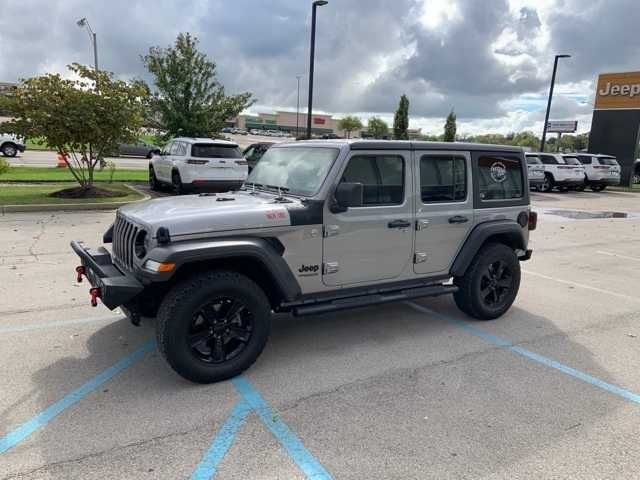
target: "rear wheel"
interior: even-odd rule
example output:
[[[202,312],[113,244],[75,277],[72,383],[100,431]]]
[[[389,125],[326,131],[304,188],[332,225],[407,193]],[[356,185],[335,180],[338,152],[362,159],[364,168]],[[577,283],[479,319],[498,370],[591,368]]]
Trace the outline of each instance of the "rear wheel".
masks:
[[[489,243],[479,250],[464,276],[455,278],[454,281],[459,289],[454,295],[455,302],[460,309],[469,316],[481,320],[490,320],[501,316],[512,306],[519,289],[521,272],[518,259],[513,249],[503,244]]]
[[[149,167],[149,186],[152,191],[157,191],[161,188],[158,181],[153,167]]]
[[[597,192],[599,192],[605,189],[607,187],[604,185],[591,185],[590,187],[592,191]]]
[[[174,287],[163,301],[157,316],[157,339],[160,352],[172,368],[183,377],[196,383],[210,383],[224,380],[236,376],[251,366],[263,350],[269,336],[271,308],[267,297],[258,285],[243,275],[233,272],[218,271],[195,275]]]
[[[180,174],[177,170],[172,173],[172,184],[174,191],[176,195],[181,195],[185,193],[185,189],[183,184],[181,180]]]
[[[554,181],[552,175],[548,173],[545,173],[545,178],[540,188],[542,192],[551,192],[554,186]]]

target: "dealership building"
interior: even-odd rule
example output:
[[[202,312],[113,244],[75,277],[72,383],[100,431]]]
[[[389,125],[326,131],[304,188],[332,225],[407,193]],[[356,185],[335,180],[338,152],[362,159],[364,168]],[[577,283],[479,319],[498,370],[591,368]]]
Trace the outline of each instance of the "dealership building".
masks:
[[[300,136],[306,132],[307,120],[307,114],[302,112],[297,115],[296,112],[282,111],[278,111],[274,113],[260,113],[256,115],[241,115],[227,122],[227,126],[247,130],[255,129],[260,130],[274,130],[285,131],[295,135],[298,129]],[[345,136],[345,132],[338,128],[338,119],[334,119],[332,115],[318,114],[312,115],[312,134],[317,135],[335,134],[339,136]],[[360,132],[352,132],[352,136],[360,136]]]

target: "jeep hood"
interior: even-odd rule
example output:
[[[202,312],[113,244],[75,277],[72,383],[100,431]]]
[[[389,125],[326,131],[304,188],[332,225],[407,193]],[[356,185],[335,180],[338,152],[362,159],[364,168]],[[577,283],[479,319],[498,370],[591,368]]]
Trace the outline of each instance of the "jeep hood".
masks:
[[[221,194],[177,196],[160,198],[138,203],[129,204],[119,209],[119,214],[137,224],[147,227],[154,238],[159,227],[167,227],[171,237],[214,232],[263,228],[291,225],[288,208],[304,208],[299,200],[291,199],[290,203],[280,203],[275,200],[277,196],[264,193],[235,192]]]

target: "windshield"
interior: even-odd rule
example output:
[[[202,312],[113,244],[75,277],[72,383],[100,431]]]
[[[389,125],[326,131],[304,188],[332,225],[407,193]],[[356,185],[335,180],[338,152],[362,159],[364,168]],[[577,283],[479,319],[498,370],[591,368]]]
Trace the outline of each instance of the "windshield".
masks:
[[[581,163],[578,159],[577,157],[568,156],[564,156],[566,157],[563,157],[565,164],[572,165],[581,165]]]
[[[226,146],[228,145],[204,144],[193,144],[192,149],[191,156],[198,158],[243,158],[240,149],[234,145]]]
[[[526,156],[527,163],[533,165],[541,164],[542,163],[539,157],[535,156]]]
[[[602,165],[617,166],[618,164],[615,158],[611,157],[599,157],[599,163]]]
[[[249,176],[246,182],[250,188],[252,183],[257,187],[264,187],[272,189],[280,189],[305,196],[311,196],[317,193],[333,163],[339,154],[339,150],[334,148],[296,147],[287,147],[285,148],[270,148],[264,155]]]

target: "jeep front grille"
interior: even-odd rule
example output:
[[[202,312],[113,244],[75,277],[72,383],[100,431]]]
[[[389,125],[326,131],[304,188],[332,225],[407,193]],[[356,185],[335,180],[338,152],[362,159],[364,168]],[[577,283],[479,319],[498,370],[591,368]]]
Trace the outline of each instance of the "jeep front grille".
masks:
[[[117,214],[114,226],[112,248],[113,246],[113,253],[116,264],[128,270],[133,270],[135,254],[135,239],[140,229],[123,217]]]

